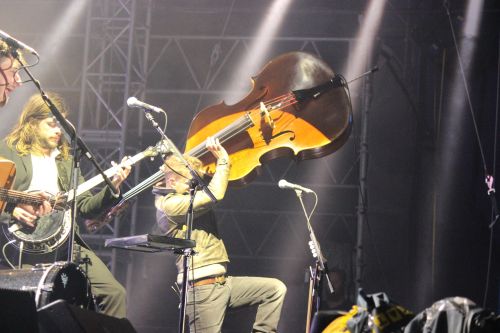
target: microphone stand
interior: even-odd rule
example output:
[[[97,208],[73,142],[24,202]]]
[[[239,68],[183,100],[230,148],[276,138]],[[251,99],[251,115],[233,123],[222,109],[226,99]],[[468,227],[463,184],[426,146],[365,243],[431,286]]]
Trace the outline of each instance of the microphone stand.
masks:
[[[322,253],[320,245],[310,222],[310,217],[307,213],[302,196],[303,191],[299,189],[295,189],[296,194],[300,202],[306,218],[306,223],[310,238],[309,245],[316,260],[314,271],[310,266],[310,278],[306,324],[306,333],[310,332],[313,308],[314,307],[316,313],[319,309],[320,303],[320,295],[321,279],[322,275],[326,276],[327,283],[330,293],[335,293],[334,289],[328,274],[327,261]],[[316,192],[313,192],[316,197],[317,198]]]
[[[43,99],[48,106],[51,112],[58,122],[66,135],[66,136],[70,138],[73,151],[72,169],[70,187],[68,190],[68,200],[72,199],[71,204],[71,217],[70,230],[68,242],[68,252],[67,259],[68,263],[73,262],[76,219],[77,217],[77,201],[76,194],[78,186],[79,162],[82,155],[85,155],[91,162],[101,175],[109,188],[110,188],[114,196],[118,196],[119,192],[104,172],[97,162],[97,160],[88,147],[78,135],[75,128],[61,113],[43,90],[39,81],[35,79],[28,67],[24,64],[17,50],[13,54],[15,59],[19,62],[24,70],[40,93]]]
[[[186,229],[185,239],[190,241],[191,237],[194,213],[193,208],[194,199],[198,189],[201,188],[209,197],[213,203],[217,203],[217,200],[200,177],[194,170],[186,160],[182,154],[167,136],[154,119],[149,109],[143,108],[146,117],[161,136],[163,145],[165,145],[167,150],[177,157],[181,162],[189,171],[191,175],[190,188],[190,202],[186,217]],[[186,318],[187,293],[188,275],[190,263],[190,259],[194,253],[193,248],[188,248],[183,250],[183,270],[181,296],[181,301],[179,315],[179,323],[178,332],[181,333],[185,332]]]

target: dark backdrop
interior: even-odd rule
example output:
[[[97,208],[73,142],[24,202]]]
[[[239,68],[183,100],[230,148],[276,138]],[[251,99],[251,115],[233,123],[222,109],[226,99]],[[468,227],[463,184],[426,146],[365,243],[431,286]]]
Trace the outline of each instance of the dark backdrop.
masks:
[[[374,77],[368,119],[368,171],[367,222],[364,227],[362,285],[368,293],[383,291],[402,305],[417,312],[446,296],[465,296],[496,310],[498,301],[498,225],[490,230],[491,204],[485,193],[482,159],[466,99],[451,100],[452,79],[456,76],[456,54],[447,17],[440,1],[388,1],[380,30],[376,39],[373,61],[380,69]],[[304,326],[307,289],[306,272],[312,262],[307,245],[307,235],[300,207],[294,194],[279,190],[275,184],[282,177],[318,190],[320,202],[314,220],[320,241],[332,265],[346,272],[348,293],[353,302],[356,240],[356,210],[358,206],[360,110],[355,108],[354,128],[349,141],[336,153],[320,159],[295,163],[288,160],[276,160],[266,165],[257,179],[244,189],[230,189],[218,212],[220,227],[232,260],[229,268],[230,274],[275,276],[287,283],[288,291],[281,324],[282,332],[302,332]],[[157,60],[147,83],[145,96],[149,103],[165,107],[169,113],[168,133],[181,148],[190,122],[196,112],[225,98],[196,87],[190,71],[202,82],[209,73],[209,63],[218,40],[206,36],[229,36],[252,37],[269,5],[269,1],[235,1],[233,11],[223,34],[223,25],[233,1],[151,1],[154,7],[151,31],[150,64]],[[365,1],[295,1],[277,36],[292,38],[273,43],[266,61],[282,53],[299,49],[318,54],[338,72],[350,57],[348,44],[320,41],[303,45],[299,38],[355,38]],[[129,317],[140,332],[174,331],[177,321],[177,300],[171,285],[175,278],[173,258],[170,254],[140,254],[117,251],[116,276],[124,285],[128,280]],[[498,3],[486,0],[481,34],[475,39],[477,48],[468,83],[488,170],[492,173],[498,170],[494,157],[498,135],[495,131],[498,75],[497,70],[499,42]],[[1,1],[6,9],[0,12],[1,28],[39,48],[43,45],[44,34],[62,11],[66,1]],[[49,60],[59,68],[43,75],[46,88],[60,92],[70,103],[76,116],[79,98],[78,76],[81,68],[85,18],[80,16],[66,47]],[[138,197],[138,221],[136,234],[148,233],[155,224],[151,193],[147,192]],[[144,124],[142,136],[133,127],[127,137],[127,148],[132,154],[159,139],[148,124]],[[210,88],[222,91],[238,61],[246,53],[246,46],[240,43]],[[250,327],[253,312],[240,311],[228,317],[227,331],[240,332]],[[6,132],[22,103],[17,91],[11,105],[2,111],[2,133]],[[464,22],[464,3],[451,0],[452,23],[459,36]],[[193,37],[179,40],[191,64],[189,68],[178,48],[171,47],[161,54],[165,36]],[[447,126],[457,114],[462,118],[462,128],[449,132]],[[141,179],[151,174],[158,165],[158,161],[142,166]],[[108,260],[101,238],[91,242],[93,247]],[[120,236],[129,236],[129,221],[125,216],[120,226]],[[221,55],[227,54],[232,41],[222,38]],[[59,78],[64,73],[77,83],[67,86]],[[447,137],[455,139],[453,148],[442,145]],[[131,112],[131,119],[136,122],[140,115]],[[488,276],[488,261],[490,244],[492,250]],[[142,9],[148,2],[138,1]]]

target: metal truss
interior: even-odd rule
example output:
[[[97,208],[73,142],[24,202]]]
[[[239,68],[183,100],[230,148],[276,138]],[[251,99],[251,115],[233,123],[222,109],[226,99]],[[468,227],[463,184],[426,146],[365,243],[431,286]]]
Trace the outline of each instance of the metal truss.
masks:
[[[197,103],[195,108],[191,110],[193,114],[197,113],[204,104],[203,99],[216,101],[233,92],[234,88],[225,87],[228,70],[240,58],[241,54],[249,51],[249,44],[253,41],[254,37],[236,36],[227,37],[215,36],[173,35],[151,35],[151,48],[158,50],[151,58],[148,73],[148,81],[147,96],[170,95],[196,97]],[[293,38],[277,37],[272,39],[272,48],[269,52],[268,60],[279,54],[292,51],[305,51],[315,54],[324,59],[335,68],[339,68],[344,64],[339,63],[339,59],[344,59],[350,46],[354,39],[350,38]],[[170,72],[164,72],[167,59],[173,59],[176,69]],[[205,50],[196,49],[193,45],[203,46]],[[250,78],[248,78],[248,87],[250,90]],[[182,87],[177,84],[182,81]]]
[[[98,161],[105,161],[106,165],[100,165],[104,169],[110,168],[110,161],[119,161],[132,150],[127,147],[128,132],[132,130],[140,134],[143,123],[139,120],[133,120],[127,113],[126,99],[130,96],[143,96],[145,89],[148,51],[150,10],[151,6],[138,8],[136,0],[98,0],[88,5],[85,30],[78,122],[78,131],[83,140],[91,145]],[[85,240],[93,244],[97,239],[102,247],[102,238],[118,237],[120,221],[116,219],[112,224],[107,225],[94,235],[82,233]],[[101,250],[97,252],[102,257],[107,257],[114,272],[116,255],[115,251]],[[84,176],[88,177],[96,172],[83,164]],[[138,179],[139,167],[131,178]]]

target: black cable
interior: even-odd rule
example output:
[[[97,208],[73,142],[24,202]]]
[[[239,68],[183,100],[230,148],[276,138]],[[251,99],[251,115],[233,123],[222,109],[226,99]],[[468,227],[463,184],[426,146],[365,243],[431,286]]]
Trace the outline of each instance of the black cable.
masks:
[[[452,22],[451,15],[447,2],[444,2],[443,5],[446,11],[450,26],[450,28],[455,48],[460,69],[461,76],[463,81],[465,92],[471,116],[473,122],[474,130],[478,144],[483,165],[483,169],[485,173],[485,175],[489,175],[486,165],[487,165],[483,148],[482,142],[480,137],[474,110],[471,100],[468,86],[467,81],[463,67],[463,62],[461,56]]]

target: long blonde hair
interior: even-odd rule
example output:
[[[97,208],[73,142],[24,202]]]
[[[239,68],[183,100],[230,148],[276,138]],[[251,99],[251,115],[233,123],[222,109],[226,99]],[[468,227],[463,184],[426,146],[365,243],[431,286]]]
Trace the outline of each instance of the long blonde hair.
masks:
[[[40,143],[38,136],[36,135],[38,124],[43,120],[52,116],[50,109],[43,99],[40,94],[34,94],[25,105],[17,123],[5,139],[6,144],[10,147],[17,150],[19,154],[23,156],[39,149]],[[55,93],[49,92],[47,94],[52,102],[63,115],[66,116],[68,112],[67,106],[63,100],[62,97]],[[70,148],[63,135],[57,148],[59,149],[61,158],[68,159]]]

